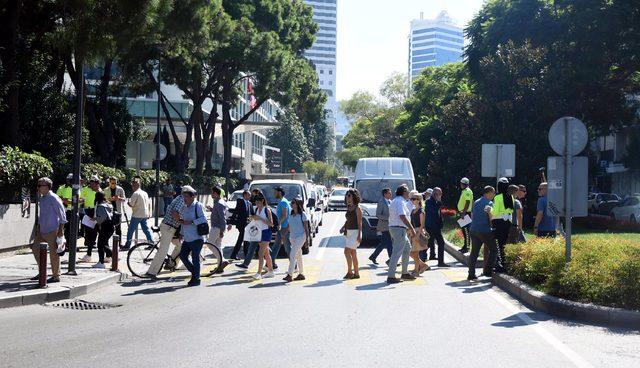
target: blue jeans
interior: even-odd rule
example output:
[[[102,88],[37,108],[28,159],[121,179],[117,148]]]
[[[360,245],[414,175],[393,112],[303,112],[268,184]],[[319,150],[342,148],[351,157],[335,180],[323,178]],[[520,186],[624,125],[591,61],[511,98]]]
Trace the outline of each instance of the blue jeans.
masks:
[[[201,252],[204,242],[203,240],[195,240],[190,242],[183,242],[180,252],[180,258],[184,265],[188,269],[192,276],[192,280],[200,280],[200,256]],[[191,261],[189,261],[189,255],[191,255]]]
[[[283,229],[277,232],[275,240],[273,246],[270,253],[272,260],[274,268],[276,267],[276,259],[280,250],[283,240],[285,244],[285,249],[287,256],[290,252],[291,249],[290,234],[288,231],[283,237]]]
[[[259,246],[259,242],[249,242],[248,251],[247,249],[243,263],[245,266],[249,266],[254,255]]]
[[[381,240],[380,242],[374,251],[369,258],[372,260],[376,260],[378,256],[382,251],[383,249],[387,249],[388,257],[391,258],[392,254],[392,241],[391,236],[389,231],[382,231],[381,234]]]
[[[153,242],[152,235],[147,224],[147,218],[140,218],[132,217],[129,226],[127,234],[127,239],[125,247],[130,247],[131,243],[134,233],[140,223],[142,230],[146,237],[147,241]]]
[[[411,246],[405,228],[399,227],[390,227],[390,233],[393,244],[393,252],[390,261],[389,261],[388,278],[396,278],[396,270],[398,261],[402,256],[402,274],[407,274],[408,272],[409,259]]]

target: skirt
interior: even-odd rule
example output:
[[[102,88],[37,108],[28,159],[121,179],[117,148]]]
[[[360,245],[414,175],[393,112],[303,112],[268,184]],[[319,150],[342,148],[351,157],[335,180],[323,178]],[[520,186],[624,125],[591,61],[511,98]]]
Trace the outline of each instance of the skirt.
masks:
[[[346,240],[345,247],[351,249],[357,249],[360,244],[357,240],[359,232],[359,230],[355,229],[353,230],[347,230],[347,234],[345,236]]]
[[[261,242],[270,242],[272,239],[272,233],[271,229],[264,229],[266,230],[262,230]]]

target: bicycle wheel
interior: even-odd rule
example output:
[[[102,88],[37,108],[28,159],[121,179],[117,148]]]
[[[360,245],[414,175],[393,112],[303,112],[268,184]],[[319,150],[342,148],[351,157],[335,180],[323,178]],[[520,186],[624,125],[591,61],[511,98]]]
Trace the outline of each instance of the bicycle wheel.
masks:
[[[206,276],[216,270],[222,263],[222,256],[220,250],[211,243],[205,242],[201,252],[200,258],[201,264],[201,275]]]
[[[130,249],[127,255],[127,265],[132,275],[141,278],[147,278],[146,275],[153,260],[158,250],[158,246],[150,243],[142,242],[144,243],[138,243]]]

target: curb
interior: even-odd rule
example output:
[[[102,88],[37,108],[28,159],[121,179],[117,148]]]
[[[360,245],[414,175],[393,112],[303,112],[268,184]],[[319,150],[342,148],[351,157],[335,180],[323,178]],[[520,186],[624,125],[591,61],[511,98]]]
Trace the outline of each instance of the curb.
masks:
[[[465,254],[460,253],[457,247],[456,247],[451,243],[447,240],[445,238],[445,251],[459,262],[465,265],[466,266],[468,266],[469,260],[469,256]],[[476,263],[476,268],[482,268],[484,264],[485,263],[481,260],[477,260]]]
[[[492,278],[492,283],[508,293],[534,310],[546,313],[556,317],[564,318],[586,323],[636,329],[640,329],[640,311],[636,311],[571,301],[550,295],[535,289],[514,277],[504,274],[494,274]],[[463,257],[468,258],[458,252],[452,245],[447,243],[446,249],[448,253],[461,262],[466,265],[468,260],[462,261],[458,259]]]
[[[106,286],[113,285],[120,281],[124,281],[128,276],[123,273],[118,272],[116,273],[110,273],[104,277],[86,284],[84,284],[60,290],[50,291],[47,289],[34,289],[32,293],[25,294],[0,298],[0,308],[6,308],[29,305],[36,304],[42,304],[59,300],[70,299],[90,293]]]

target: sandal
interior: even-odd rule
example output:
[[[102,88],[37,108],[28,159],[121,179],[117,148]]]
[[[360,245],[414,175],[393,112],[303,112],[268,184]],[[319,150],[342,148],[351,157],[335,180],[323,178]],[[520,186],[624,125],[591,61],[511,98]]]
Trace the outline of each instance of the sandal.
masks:
[[[301,281],[306,279],[304,275],[303,274],[299,274],[296,278],[293,279],[296,281]]]
[[[292,282],[293,280],[292,276],[288,274],[282,279],[287,282]]]
[[[353,279],[354,276],[353,273],[349,272],[342,278],[345,279]]]
[[[359,273],[355,273],[354,275],[353,273],[352,279],[359,279],[360,277]]]

